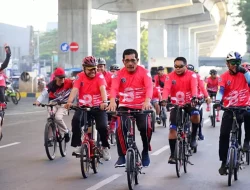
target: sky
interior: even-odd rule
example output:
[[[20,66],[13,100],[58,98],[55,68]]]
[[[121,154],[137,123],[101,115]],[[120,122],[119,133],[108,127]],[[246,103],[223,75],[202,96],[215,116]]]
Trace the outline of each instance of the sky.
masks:
[[[1,9],[0,14],[0,22],[9,24],[19,26],[25,27],[29,25],[33,25],[36,30],[45,31],[46,29],[47,22],[57,22],[58,4],[58,0],[0,0],[0,5]],[[245,44],[246,40],[245,32],[237,32],[235,27],[232,26],[232,19],[229,18],[222,36],[215,50],[211,56],[225,57],[230,51],[237,51],[244,55],[246,48]],[[92,24],[95,24],[106,21],[106,20],[114,17],[105,11],[101,11],[93,10],[92,13]]]

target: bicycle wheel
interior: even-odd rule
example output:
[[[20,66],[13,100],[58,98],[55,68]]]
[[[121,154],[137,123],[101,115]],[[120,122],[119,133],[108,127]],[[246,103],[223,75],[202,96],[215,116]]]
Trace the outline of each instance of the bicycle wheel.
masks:
[[[52,121],[48,121],[45,127],[44,136],[44,143],[45,149],[47,156],[50,160],[54,160],[56,155],[57,142],[56,135],[55,127],[53,122]]]
[[[244,153],[246,154],[246,160],[248,166],[249,164],[249,156],[250,152],[248,151]]]
[[[228,165],[229,163],[228,170],[228,186],[231,186],[232,181],[232,177],[234,169],[234,158],[235,160],[234,153],[235,151],[232,147],[230,150],[229,160]]]
[[[21,95],[19,91],[20,90],[14,90],[16,94],[17,101],[20,101],[21,99]]]
[[[64,157],[66,156],[67,144],[65,141],[65,138],[60,137],[59,142],[58,140],[59,144],[59,147],[61,156]]]
[[[240,164],[241,160],[240,160],[242,156],[242,152],[238,149],[237,149],[235,158],[237,158],[235,167],[234,168],[234,180],[237,181],[238,180],[238,176],[240,167]]]
[[[216,108],[212,107],[213,111],[212,121],[213,119],[212,124],[212,125],[215,129],[216,122],[215,124],[215,109]]]
[[[155,132],[155,112],[153,111],[151,115],[151,124],[152,132]]]
[[[18,103],[18,101],[16,96],[11,96],[12,101],[16,106]]]
[[[126,157],[126,165],[127,179],[129,190],[133,190],[135,183],[135,164],[134,153],[132,151],[128,151]]]
[[[96,147],[94,150],[94,154],[91,160],[91,165],[94,172],[94,173],[98,173],[99,163],[100,156],[98,148]]]
[[[116,143],[116,138],[115,133],[112,132],[110,135],[110,143],[113,145],[117,144]]]
[[[183,151],[184,155],[183,156],[183,160],[184,172],[187,173],[187,166],[189,157],[188,154],[188,148],[185,144],[185,146],[183,146]]]
[[[80,158],[80,162],[81,170],[83,178],[87,178],[89,176],[89,172],[90,164],[89,159],[88,148],[87,144],[82,144],[81,147]]]
[[[174,157],[175,155],[176,167],[176,171],[177,177],[180,177],[181,173],[179,172],[181,172],[181,168],[183,163],[182,164],[182,159],[183,151],[182,153],[183,148],[182,145],[182,141],[181,143],[178,139],[176,142],[175,150],[175,154]]]

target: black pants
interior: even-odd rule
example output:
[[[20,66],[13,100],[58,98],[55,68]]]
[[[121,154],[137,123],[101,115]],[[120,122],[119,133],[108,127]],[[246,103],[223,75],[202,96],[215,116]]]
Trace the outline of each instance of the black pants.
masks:
[[[147,151],[151,150],[150,143],[151,137],[152,135],[151,120],[148,114],[138,114],[135,116],[137,128],[140,132],[141,137],[143,145],[143,151]],[[127,146],[127,131],[128,131],[126,126],[128,122],[126,122],[128,116],[125,115],[123,116],[118,117],[118,126],[116,132],[117,143],[117,147],[118,155],[121,156],[125,155],[126,154]],[[133,109],[122,107],[120,107],[119,110],[123,110],[125,111],[130,110],[132,111]]]
[[[229,147],[230,133],[232,129],[233,117],[233,116],[232,112],[228,111],[225,111],[223,114],[222,119],[220,131],[219,144],[219,156],[221,161],[226,162],[227,158],[228,149]],[[237,121],[239,125],[240,129],[243,121],[243,118],[247,118],[246,122],[248,123],[248,127],[246,127],[245,134],[246,132],[246,137],[249,139],[250,132],[249,127],[249,114],[247,117],[247,113],[243,113],[241,114],[237,114]]]
[[[6,101],[5,98],[5,88],[7,87],[1,86],[0,87],[0,103],[4,103]]]
[[[103,147],[109,147],[108,139],[107,122],[107,115],[105,111],[100,111],[102,110],[98,111],[88,112],[87,118],[89,119],[91,115],[92,116],[93,116],[95,120],[96,124],[96,128],[100,136],[100,138]],[[72,121],[72,133],[73,133],[72,137],[71,146],[74,147],[81,146],[81,128],[84,124],[84,115],[82,110],[77,110],[74,115]]]
[[[203,108],[200,108],[200,118],[199,131],[199,135],[202,135],[202,129],[203,115]]]

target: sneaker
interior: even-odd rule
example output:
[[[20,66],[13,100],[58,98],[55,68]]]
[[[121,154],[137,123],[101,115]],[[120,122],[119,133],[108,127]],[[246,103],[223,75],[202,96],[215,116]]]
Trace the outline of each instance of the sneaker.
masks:
[[[244,139],[243,150],[244,151],[249,151],[250,150],[249,141],[245,140]]]
[[[176,159],[175,161],[174,156],[170,155],[168,162],[170,164],[176,164]]]
[[[81,146],[77,146],[79,147],[76,147],[72,154],[73,155],[82,153],[81,152]]]
[[[110,152],[108,147],[103,147],[103,153],[102,151],[103,157],[103,158],[105,161],[109,161],[111,158]]]
[[[206,110],[208,113],[210,111],[210,107],[207,107]]]
[[[148,151],[142,151],[142,163],[143,167],[148,167],[150,164],[150,160],[149,156]]]
[[[126,163],[125,156],[119,156],[119,157],[115,165],[115,167],[125,167]]]
[[[67,144],[70,140],[70,136],[69,132],[64,134],[65,141]]]
[[[198,140],[200,140],[201,141],[205,139],[204,135],[200,134],[199,133]]]
[[[226,164],[225,162],[222,162],[221,167],[220,166],[219,171],[220,175],[227,175],[227,171]]]
[[[193,148],[197,147],[197,143],[195,138],[191,140],[190,146]]]

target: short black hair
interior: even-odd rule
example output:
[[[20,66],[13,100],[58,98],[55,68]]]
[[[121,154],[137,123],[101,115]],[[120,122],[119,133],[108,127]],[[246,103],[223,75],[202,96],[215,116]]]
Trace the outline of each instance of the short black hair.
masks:
[[[182,61],[185,65],[187,65],[187,61],[186,58],[182,57],[177,57],[174,61],[174,62],[178,61]]]
[[[125,55],[128,55],[135,54],[135,58],[138,59],[138,54],[136,50],[134,49],[126,49],[125,51],[124,49],[123,55],[123,59],[125,59]]]

